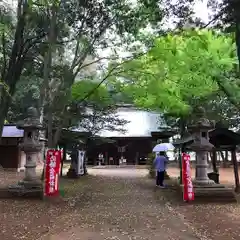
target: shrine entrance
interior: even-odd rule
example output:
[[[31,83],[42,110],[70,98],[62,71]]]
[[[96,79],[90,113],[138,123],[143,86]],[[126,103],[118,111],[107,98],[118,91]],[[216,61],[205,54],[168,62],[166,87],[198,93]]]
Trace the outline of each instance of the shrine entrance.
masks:
[[[145,137],[146,138],[134,137],[136,138],[126,139],[121,139],[118,143],[121,147],[122,153],[120,150],[120,154],[127,160],[127,164],[134,165],[142,164],[146,164],[146,159],[147,161],[148,154],[152,152],[152,139],[150,136],[149,138]]]
[[[152,150],[152,141],[151,137],[132,137],[130,138],[111,138],[112,142],[104,143],[100,145],[94,147],[94,149],[89,149],[88,154],[89,161],[87,162],[90,164],[96,165],[99,153],[103,153],[105,165],[117,165],[122,164],[129,165],[142,164],[146,164],[146,159],[148,155]],[[120,162],[120,159],[125,160]]]
[[[158,139],[160,139],[164,142],[168,142],[169,138],[176,134],[173,130],[166,129],[158,132],[151,132],[151,135],[143,136],[132,136],[120,137],[96,138],[87,144],[88,150],[87,148],[88,165],[97,165],[98,159],[99,154],[102,154],[104,158],[104,165],[120,165],[120,159],[126,159],[122,164],[131,165],[144,165],[147,163],[147,159],[149,155],[152,151],[153,146]]]

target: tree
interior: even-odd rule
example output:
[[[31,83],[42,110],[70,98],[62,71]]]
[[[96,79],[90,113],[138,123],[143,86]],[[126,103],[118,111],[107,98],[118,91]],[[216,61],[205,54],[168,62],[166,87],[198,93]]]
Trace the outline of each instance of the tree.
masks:
[[[9,89],[10,97],[3,88],[1,88],[0,123],[1,129],[12,97],[15,91],[17,83],[27,63],[31,62],[46,63],[45,67],[51,60],[53,64],[48,64],[48,71],[46,66],[44,79],[48,82],[41,91],[41,96],[49,95],[49,82],[52,82],[52,69],[55,65],[60,63],[64,72],[62,78],[66,81],[56,86],[66,87],[64,96],[66,100],[62,107],[62,117],[67,109],[67,100],[70,95],[70,89],[76,77],[79,73],[87,56],[92,55],[96,57],[97,62],[96,49],[111,45],[108,35],[113,32],[118,40],[118,44],[122,45],[121,40],[127,41],[136,37],[140,29],[144,28],[150,24],[156,24],[162,20],[162,13],[158,5],[157,1],[151,1],[151,4],[144,1],[140,1],[134,6],[127,1],[100,1],[92,0],[78,2],[77,0],[65,1],[43,1],[39,3],[38,1],[26,1],[18,0],[16,21],[13,21],[14,16],[8,22],[5,17],[10,12],[9,16],[14,14],[14,10],[10,7],[6,5],[1,6],[1,17],[1,33],[1,57],[2,81]],[[49,103],[48,99],[40,101]],[[57,59],[56,54],[60,55]],[[50,41],[50,34],[52,37]],[[54,81],[56,84],[56,77]]]
[[[2,132],[2,129],[5,117],[6,117],[9,105],[11,101],[11,97],[14,93],[16,86],[16,84],[19,80],[21,75],[24,68],[24,64],[29,52],[35,44],[36,45],[44,36],[44,31],[39,31],[38,25],[37,23],[34,27],[28,19],[35,16],[35,12],[31,10],[29,3],[26,1],[18,0],[17,4],[16,15],[14,17],[14,12],[11,6],[5,4],[0,6],[1,16],[0,22],[1,26],[1,52],[0,56],[1,72],[1,79],[9,91],[8,92],[3,88],[0,89],[1,92],[0,97],[0,132]],[[32,60],[32,57],[29,58]],[[14,18],[16,17],[16,21]]]
[[[208,27],[216,29],[226,33],[230,33],[234,35],[233,41],[235,42],[236,46],[236,53],[233,55],[236,55],[238,59],[238,62],[236,62],[234,71],[229,74],[225,74],[220,78],[215,78],[218,85],[230,101],[235,107],[239,109],[240,105],[239,90],[239,76],[240,54],[240,14],[239,16],[240,8],[240,2],[237,0],[208,0],[208,8],[211,10],[212,14],[210,21],[206,24],[202,24],[203,27]],[[186,7],[186,11],[190,12],[192,8],[189,3],[193,3],[191,0],[187,0],[183,3]],[[183,21],[184,22],[188,21],[186,16]],[[231,81],[226,81],[227,78]]]
[[[32,106],[38,109],[39,107],[40,91],[42,84],[42,79],[37,77],[38,76],[31,75],[27,77],[23,76],[22,76],[20,81],[18,82],[16,86],[16,90],[12,98],[7,117],[7,120],[11,123],[17,123],[17,122],[22,120],[27,117],[27,109]]]

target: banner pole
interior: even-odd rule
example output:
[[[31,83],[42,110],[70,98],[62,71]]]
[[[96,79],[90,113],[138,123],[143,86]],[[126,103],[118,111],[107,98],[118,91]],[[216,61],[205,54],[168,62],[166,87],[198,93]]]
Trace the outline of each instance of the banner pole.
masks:
[[[43,197],[42,195],[44,202],[46,199],[46,195],[45,191],[46,187],[46,155],[45,153],[44,165],[43,169],[44,173],[43,180],[43,193],[42,191]]]

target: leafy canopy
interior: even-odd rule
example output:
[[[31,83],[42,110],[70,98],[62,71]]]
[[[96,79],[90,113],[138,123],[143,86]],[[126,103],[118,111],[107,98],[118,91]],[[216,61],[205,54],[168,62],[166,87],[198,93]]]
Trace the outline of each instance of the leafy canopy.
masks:
[[[105,106],[109,105],[113,102],[111,98],[110,94],[106,86],[104,85],[97,86],[100,84],[98,82],[90,80],[82,80],[73,84],[72,88],[72,92],[71,97],[72,95],[72,100],[76,102],[80,102],[87,101],[89,105],[94,104],[105,105]],[[94,88],[94,94],[92,94],[85,99],[84,99],[89,93],[89,92],[93,91]]]
[[[191,110],[190,103],[193,98],[196,99],[209,95],[219,89],[215,79],[221,77],[223,73],[231,71],[236,60],[233,53],[235,48],[231,37],[211,31],[205,30],[191,30],[184,31],[176,35],[170,34],[164,37],[157,38],[153,47],[144,56],[122,65],[116,76],[117,80],[121,82],[121,90],[133,96],[133,101],[140,107],[151,109],[159,110],[177,115],[187,114]]]

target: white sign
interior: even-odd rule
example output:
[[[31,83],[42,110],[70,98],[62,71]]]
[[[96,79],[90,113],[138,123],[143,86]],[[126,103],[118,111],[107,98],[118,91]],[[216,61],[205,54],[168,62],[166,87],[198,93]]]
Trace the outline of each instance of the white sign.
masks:
[[[84,165],[85,151],[80,151],[79,149],[78,154],[78,175],[84,175]]]

